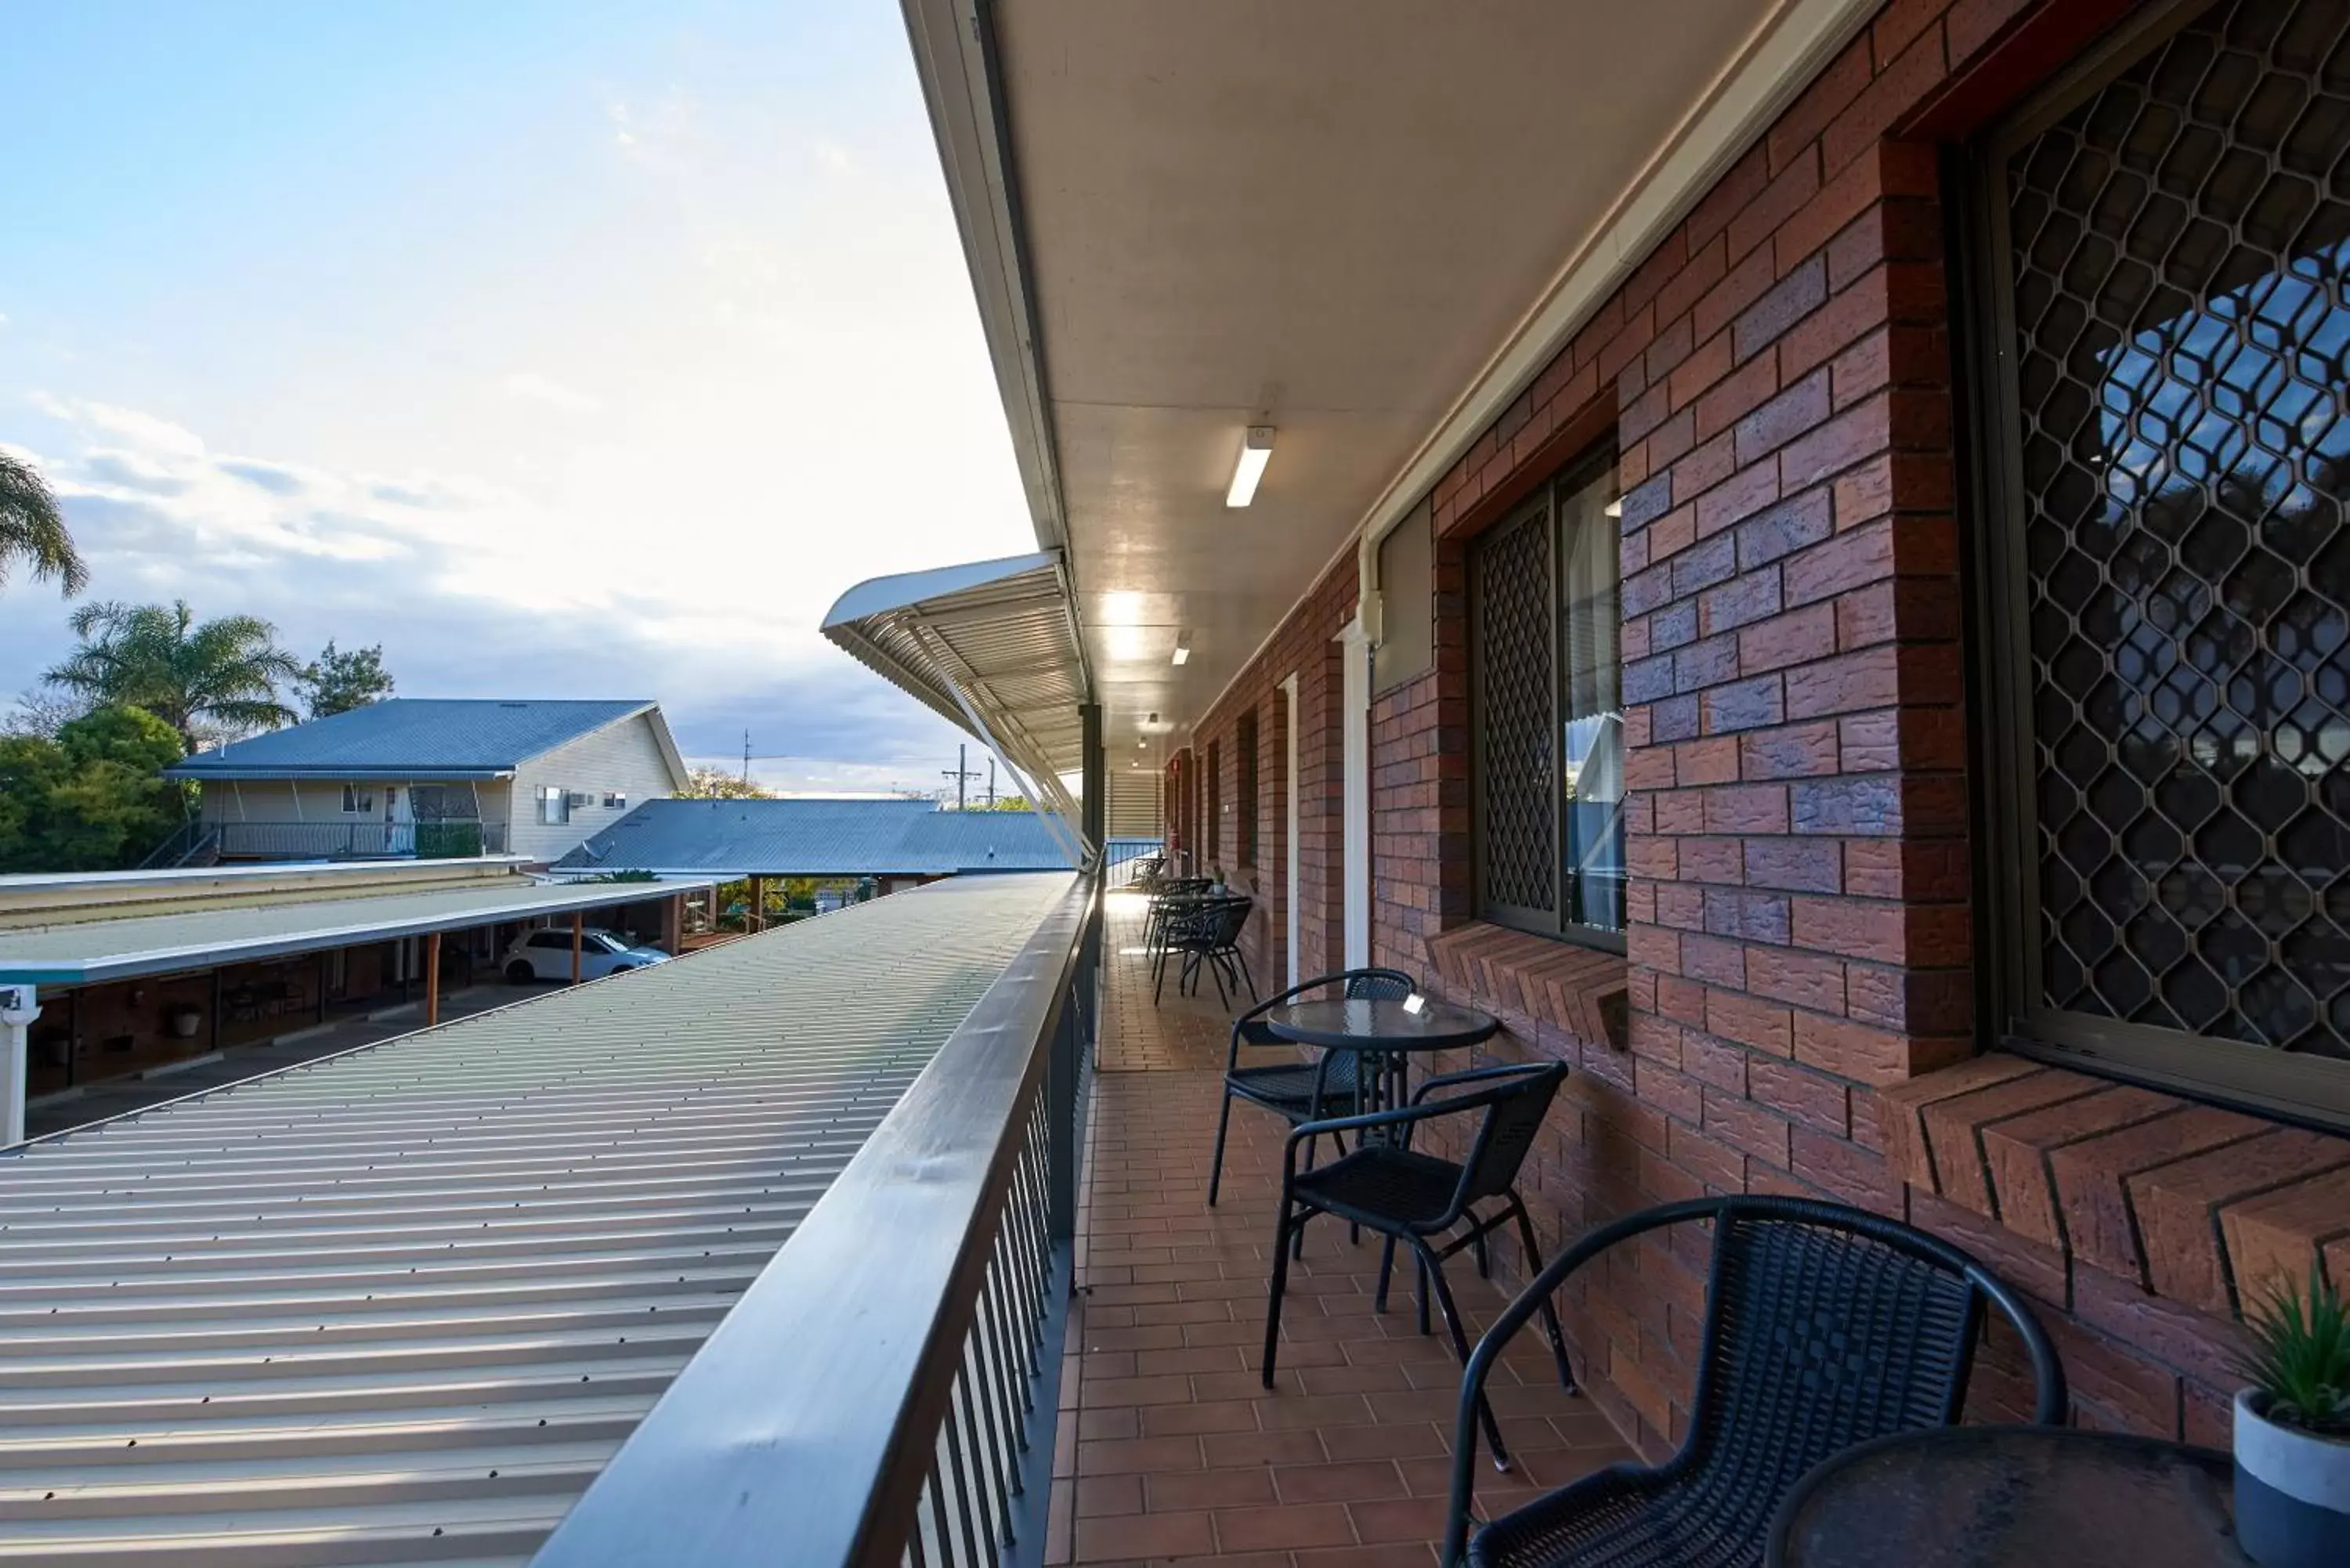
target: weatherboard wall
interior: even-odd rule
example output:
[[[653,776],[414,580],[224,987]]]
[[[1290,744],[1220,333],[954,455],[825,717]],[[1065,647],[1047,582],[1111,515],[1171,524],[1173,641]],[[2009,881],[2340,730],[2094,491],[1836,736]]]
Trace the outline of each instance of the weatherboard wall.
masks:
[[[534,860],[556,860],[647,800],[672,795],[678,786],[657,740],[650,714],[639,714],[568,742],[519,764],[511,785],[510,851]],[[588,805],[571,806],[568,822],[548,826],[538,821],[538,791],[550,785],[589,796]],[[625,796],[626,805],[607,807],[605,801],[616,793]]]

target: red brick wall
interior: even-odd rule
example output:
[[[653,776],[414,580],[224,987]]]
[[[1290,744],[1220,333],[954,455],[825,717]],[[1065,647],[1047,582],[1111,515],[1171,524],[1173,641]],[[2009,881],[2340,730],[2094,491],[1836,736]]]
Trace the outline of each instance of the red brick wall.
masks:
[[[1934,136],[1964,131],[2069,55],[2116,5],[2095,0],[1892,0],[1703,198],[1437,486],[1438,656],[1432,671],[1374,703],[1374,954],[1503,1018],[1500,1054],[1555,1055],[1577,1067],[1527,1178],[1547,1246],[1627,1210],[1713,1190],[1823,1194],[1910,1219],[1973,1249],[2038,1299],[2064,1355],[2084,1422],[2219,1441],[2240,1266],[2350,1262],[2319,1219],[2350,1204],[2350,1145],[1992,1056],[1975,1059],[1965,703],[1944,219]],[[1471,919],[1469,741],[1461,555],[1466,540],[1611,427],[1621,452],[1631,920],[1624,962]],[[1597,1399],[1651,1453],[1680,1438],[1703,1292],[1693,1237],[1628,1247],[1575,1289],[1565,1315]],[[1326,582],[1200,733],[1228,725],[1232,701],[1261,701],[1303,644],[1343,624],[1352,576]],[[1326,758],[1324,922],[1338,951],[1336,672],[1304,722]],[[2007,1346],[1996,1344],[1977,1380],[1980,1408],[2021,1415],[2029,1397]]]

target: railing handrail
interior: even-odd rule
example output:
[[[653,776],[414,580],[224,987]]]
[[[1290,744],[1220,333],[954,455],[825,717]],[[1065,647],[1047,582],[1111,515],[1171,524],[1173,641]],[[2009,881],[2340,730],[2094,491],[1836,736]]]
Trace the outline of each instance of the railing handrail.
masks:
[[[1087,1010],[1075,983],[1089,971],[1100,889],[1097,878],[1079,876],[540,1550],[535,1568],[601,1568],[659,1563],[687,1568],[764,1568],[775,1563],[859,1568],[899,1564],[905,1552],[980,1313],[981,1293],[1041,1096],[1056,1066],[1055,1044]],[[1063,1145],[1054,1157],[1056,1210],[1074,1201],[1075,1148]],[[1048,1453],[1054,1416],[1049,1402],[1038,1412]]]

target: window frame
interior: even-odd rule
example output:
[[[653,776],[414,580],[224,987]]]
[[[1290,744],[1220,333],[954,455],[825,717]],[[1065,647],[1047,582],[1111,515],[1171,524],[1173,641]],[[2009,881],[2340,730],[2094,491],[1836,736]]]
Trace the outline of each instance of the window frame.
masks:
[[[358,816],[372,816],[375,809],[375,793],[372,787],[347,781],[341,787],[340,815]]]
[[[1258,868],[1260,844],[1258,812],[1260,725],[1256,710],[1253,707],[1240,714],[1235,729],[1235,799],[1237,849],[1236,861],[1241,867]]]
[[[538,792],[538,824],[542,826],[566,826],[570,820],[571,794],[560,785],[542,785]]]
[[[1615,467],[1621,453],[1612,432],[1556,468],[1506,514],[1467,543],[1465,581],[1471,763],[1471,909],[1476,919],[1531,934],[1619,955],[1627,954],[1628,930],[1612,930],[1571,919],[1573,878],[1565,771],[1565,681],[1561,669],[1565,556],[1559,532],[1559,495],[1581,489]],[[1552,756],[1552,840],[1555,909],[1540,910],[1496,903],[1488,898],[1488,731],[1480,712],[1480,670],[1485,659],[1484,614],[1479,586],[1478,554],[1516,528],[1539,525],[1552,530],[1546,596]],[[1623,668],[1620,562],[1619,558],[1616,660],[1620,698]]]
[[[1986,719],[1970,725],[1977,963],[1976,1032],[1981,1044],[2302,1125],[2350,1131],[2350,1063],[2051,1007],[2043,1001],[2038,811],[2024,529],[2031,510],[2023,491],[2022,401],[2013,342],[2015,321],[2005,173],[2009,158],[2222,0],[2164,0],[2124,20],[1992,127],[1945,160],[1944,182],[1954,221],[1950,248],[1958,317],[1952,323],[1961,426],[1960,465],[1970,712]]]
[[[1211,867],[1220,867],[1222,857],[1221,741],[1210,741],[1206,750],[1203,774],[1206,855]]]

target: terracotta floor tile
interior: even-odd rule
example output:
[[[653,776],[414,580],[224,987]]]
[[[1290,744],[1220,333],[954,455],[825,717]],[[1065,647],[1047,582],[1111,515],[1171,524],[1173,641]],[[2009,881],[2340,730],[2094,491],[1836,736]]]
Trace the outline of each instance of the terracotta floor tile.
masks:
[[[1309,1548],[1355,1543],[1357,1537],[1345,1508],[1335,1504],[1284,1504],[1276,1506],[1215,1511],[1214,1520],[1219,1549],[1228,1551]]]
[[[1079,1564],[1162,1557],[1207,1556],[1218,1550],[1211,1515],[1204,1511],[1130,1515],[1076,1521],[1074,1561]]]
[[[1139,1474],[1114,1474],[1081,1477],[1076,1483],[1076,1512],[1079,1519],[1143,1511],[1143,1478]]]
[[[1353,1461],[1308,1466],[1280,1467],[1274,1471],[1274,1480],[1284,1503],[1319,1503],[1393,1499],[1409,1495],[1409,1489],[1396,1464],[1390,1461]]]
[[[1163,1472],[1151,1475],[1147,1481],[1148,1506],[1152,1511],[1236,1508],[1273,1505],[1284,1500],[1274,1488],[1272,1470],[1263,1465],[1189,1472]]]

